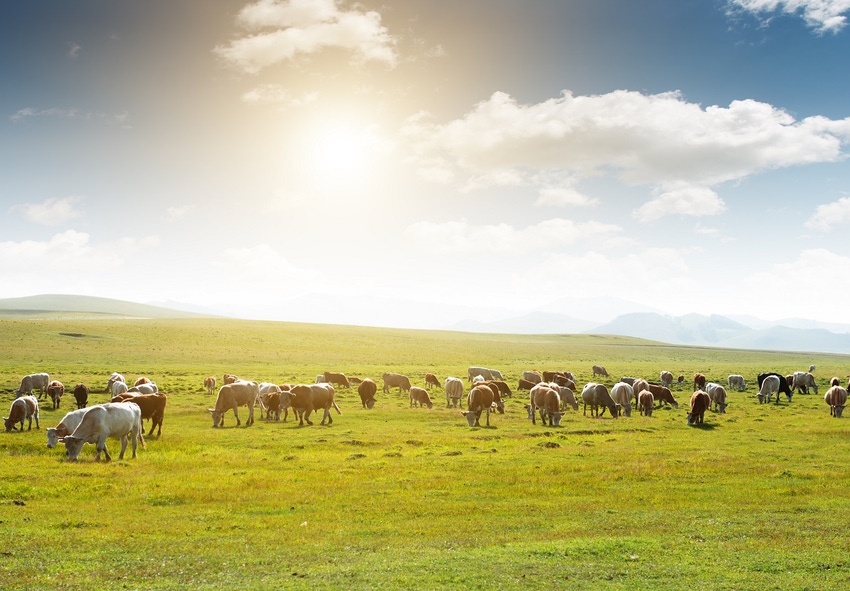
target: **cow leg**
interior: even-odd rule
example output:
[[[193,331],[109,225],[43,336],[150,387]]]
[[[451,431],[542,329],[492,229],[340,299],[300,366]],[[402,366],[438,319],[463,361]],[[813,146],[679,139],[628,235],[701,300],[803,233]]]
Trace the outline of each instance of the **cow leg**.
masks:
[[[129,436],[125,435],[121,437],[121,449],[119,455],[119,459],[123,459],[124,455],[128,442],[128,437]]]

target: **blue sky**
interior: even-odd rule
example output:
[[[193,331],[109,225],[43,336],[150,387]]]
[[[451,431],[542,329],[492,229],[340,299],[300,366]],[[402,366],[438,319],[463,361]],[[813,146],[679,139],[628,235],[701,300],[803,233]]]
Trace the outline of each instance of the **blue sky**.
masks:
[[[805,318],[850,323],[845,294],[850,290],[850,170],[846,159],[850,134],[849,0],[731,0],[573,1],[341,2],[313,0],[197,1],[0,2],[0,127],[0,298],[64,292],[150,302],[177,301],[244,317],[441,327],[461,319],[518,315],[557,300],[611,295],[677,315],[692,312]]]

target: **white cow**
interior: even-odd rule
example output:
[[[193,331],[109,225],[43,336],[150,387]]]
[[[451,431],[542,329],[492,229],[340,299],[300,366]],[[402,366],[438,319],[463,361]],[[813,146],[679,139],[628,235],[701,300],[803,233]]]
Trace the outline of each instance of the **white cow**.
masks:
[[[632,386],[623,382],[618,382],[612,386],[610,394],[615,403],[621,405],[625,416],[630,417],[632,408],[632,398],[635,396],[634,391]]]
[[[710,401],[716,411],[722,414],[724,413],[727,405],[726,398],[727,394],[725,388],[721,385],[710,381],[705,387],[705,391],[709,396]]]
[[[84,408],[68,412],[56,428],[47,428],[47,447],[51,449],[56,446],[60,439],[73,433],[82,420],[83,416],[89,408]]]
[[[669,389],[671,387],[673,380],[673,376],[672,372],[668,371],[660,371],[660,381],[662,386]]]
[[[793,384],[791,387],[792,391],[799,389],[806,393],[808,388],[812,388],[815,394],[818,395],[818,388],[814,376],[810,373],[798,371],[793,373]]]
[[[47,392],[50,381],[49,374],[45,373],[35,373],[23,377],[19,387],[15,392],[16,398],[25,395],[31,395],[34,390],[39,390],[39,398],[43,397]]]
[[[735,389],[742,391],[746,389],[746,382],[742,375],[736,374],[730,374],[727,379],[728,387],[730,390]]]
[[[66,436],[60,440],[65,444],[68,458],[73,461],[77,459],[82,448],[85,443],[94,443],[96,447],[96,461],[100,460],[101,450],[105,455],[107,461],[112,460],[106,446],[106,441],[109,437],[121,440],[121,448],[119,459],[123,458],[129,439],[132,445],[132,457],[136,458],[136,452],[139,441],[145,446],[141,433],[141,408],[133,402],[122,402],[120,403],[108,403],[91,407],[84,414],[80,423],[71,435]]]
[[[760,403],[765,403],[770,401],[772,396],[776,394],[778,400],[780,381],[780,377],[773,375],[764,377],[760,391],[757,396]]]
[[[104,392],[109,392],[113,390],[113,384],[116,382],[122,382],[127,383],[123,375],[117,372],[113,372],[108,379],[106,388]]]
[[[122,381],[114,381],[111,386],[112,396],[114,397],[124,393],[128,392],[128,387],[126,383]]]
[[[453,407],[457,408],[460,400],[462,398],[464,391],[464,384],[461,379],[453,377],[447,377],[445,381],[445,388],[447,404],[447,407]]]
[[[150,394],[154,394],[158,392],[158,388],[157,384],[153,382],[139,384],[128,389],[127,388],[127,392],[133,393]]]

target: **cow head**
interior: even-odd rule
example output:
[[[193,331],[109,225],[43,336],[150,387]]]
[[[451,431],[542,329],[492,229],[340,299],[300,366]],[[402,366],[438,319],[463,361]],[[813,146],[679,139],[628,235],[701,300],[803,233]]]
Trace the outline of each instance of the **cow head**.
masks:
[[[51,449],[56,446],[58,442],[58,438],[56,434],[56,428],[47,428],[47,447]]]
[[[527,404],[523,406],[527,411],[527,419],[529,419],[529,420],[533,418],[532,413],[532,408],[531,404]]]
[[[693,416],[692,413],[687,413],[687,423],[688,425],[692,425],[694,424],[693,420]]]
[[[844,407],[843,405],[841,406],[835,406],[834,411],[834,416],[837,418],[841,418],[841,417],[843,413]]]
[[[718,401],[718,412],[722,414],[725,414],[728,403],[719,403]]]
[[[461,413],[467,420],[468,426],[473,427],[475,426],[478,420],[479,416],[475,411],[466,411]]]
[[[609,409],[613,418],[618,418],[620,415],[622,411],[623,407],[619,404],[613,404]]]
[[[630,403],[627,403],[627,404],[621,407],[622,411],[625,415],[625,416],[630,418],[631,414],[632,407]]]
[[[66,447],[66,453],[69,460],[76,461],[80,453],[85,442],[83,438],[69,435],[63,438],[63,442]]]
[[[559,411],[557,412],[551,413],[550,418],[550,426],[561,427],[561,420],[563,413]]]
[[[215,409],[209,408],[207,409],[211,414],[214,428],[220,426],[221,423],[223,423],[223,417],[224,413],[222,411],[218,411]]]
[[[504,414],[504,410],[505,406],[504,407],[504,402],[500,400],[501,401],[495,402],[493,403],[495,407],[495,408],[499,413],[500,414]]]
[[[10,432],[17,429],[14,425],[16,421],[14,421],[9,418],[5,418],[4,421],[5,426],[5,430],[6,432]]]
[[[375,403],[375,399],[373,398],[372,398],[366,401],[366,403],[367,409],[371,409],[373,408]]]

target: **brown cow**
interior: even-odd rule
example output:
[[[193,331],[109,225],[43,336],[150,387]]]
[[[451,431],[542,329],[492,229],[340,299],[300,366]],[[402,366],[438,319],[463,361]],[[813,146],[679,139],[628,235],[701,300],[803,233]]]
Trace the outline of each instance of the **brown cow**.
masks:
[[[688,425],[702,424],[704,421],[704,414],[709,408],[711,404],[710,398],[708,394],[702,390],[698,390],[692,394],[690,401],[690,411],[687,415],[687,419]]]
[[[235,382],[240,379],[235,375],[226,373],[223,376],[223,382],[225,385],[234,383]]]
[[[442,386],[439,380],[434,373],[425,373],[425,381],[426,387],[430,389],[430,388],[434,387],[441,388]]]
[[[706,382],[706,375],[699,373],[695,373],[693,377],[693,390],[695,391],[704,389]]]
[[[204,379],[204,386],[206,389],[208,395],[212,395],[215,390],[217,382],[215,376],[209,376]]]
[[[660,379],[661,385],[668,388],[671,387],[673,380],[673,374],[669,371],[660,371]]]
[[[485,385],[476,385],[470,391],[467,398],[467,404],[468,410],[460,413],[467,419],[469,427],[480,426],[480,417],[482,412],[486,412],[486,425],[490,426],[489,420],[490,412],[495,403],[494,390]],[[504,407],[502,404],[502,411]]]
[[[519,390],[531,390],[537,383],[521,378],[520,377],[517,388]]]
[[[292,408],[299,417],[299,426],[303,426],[305,421],[309,425],[313,425],[309,418],[311,413],[320,409],[324,411],[321,423],[331,425],[333,421],[330,411],[331,406],[341,415],[341,411],[334,399],[335,392],[333,386],[329,384],[297,384],[288,392],[281,392],[281,402],[284,408]]]
[[[62,395],[64,394],[65,388],[63,384],[56,380],[52,380],[48,386],[47,392],[52,402],[53,410],[59,409]]]
[[[830,406],[830,415],[840,419],[848,397],[848,390],[840,387],[841,386],[834,386],[829,388],[824,397],[825,402]]]
[[[37,398],[32,395],[26,395],[13,400],[10,410],[9,417],[4,419],[6,433],[16,429],[15,424],[20,422],[20,431],[23,431],[24,420],[28,420],[28,426],[27,431],[31,430],[32,421],[34,416],[37,429],[39,429],[39,410]]]
[[[592,377],[596,377],[598,375],[605,377],[609,377],[608,373],[604,366],[596,365],[592,365]]]
[[[350,388],[350,383],[345,374],[341,373],[331,372],[325,371],[323,374],[325,382],[330,384],[334,384],[346,388]]]
[[[645,390],[640,393],[638,400],[638,406],[640,414],[648,417],[652,416],[654,405],[654,396],[650,390]]]
[[[138,386],[142,384],[146,384],[151,383],[151,381],[148,377],[141,376],[134,382],[134,386]]]
[[[668,388],[654,384],[649,384],[648,389],[652,394],[655,401],[658,401],[663,404],[670,404],[674,408],[678,408],[679,406],[677,402]]]
[[[560,423],[562,415],[560,394],[547,383],[540,382],[530,393],[530,403],[527,407],[532,423],[536,425],[536,413],[539,411],[542,424],[547,426],[547,417],[549,421],[549,426],[560,426]]]
[[[606,408],[609,410],[613,418],[617,418],[622,407],[615,403],[605,386],[597,383],[592,382],[585,385],[582,392],[582,398],[584,406],[583,413],[586,416],[587,407],[590,406],[592,416],[600,416],[604,414]],[[602,407],[601,414],[598,408]]]
[[[280,421],[281,409],[281,391],[273,391],[268,394],[266,402],[267,413],[266,418],[270,420],[273,416],[275,421]]]
[[[362,380],[358,387],[358,393],[361,399],[363,408],[372,409],[375,403],[375,395],[377,391],[377,385],[372,379],[367,378]]]
[[[227,410],[232,409],[237,422],[237,426],[241,425],[238,413],[238,406],[248,406],[248,418],[245,425],[250,427],[254,422],[254,409],[259,397],[259,386],[257,382],[240,380],[231,383],[227,383],[220,388],[215,404],[215,408],[208,408],[213,420],[213,427],[224,426],[224,416]]]
[[[157,438],[161,437],[161,431],[167,399],[166,395],[161,392],[150,394],[137,394],[126,397],[128,393],[122,394],[114,398],[109,402],[132,402],[137,404],[141,411],[141,417],[143,421],[149,419],[151,420],[151,427],[146,437],[151,437],[155,427],[157,430]],[[121,396],[125,396],[124,400],[115,400]]]
[[[388,372],[382,373],[383,383],[383,392],[388,394],[391,387],[398,387],[400,392],[405,391],[409,392],[411,386],[409,378],[404,375]]]
[[[89,388],[83,383],[78,383],[75,387],[73,392],[78,409],[86,408],[87,404],[89,392]]]
[[[434,406],[426,389],[414,386],[409,391],[410,407],[419,406],[427,406],[430,410]]]

